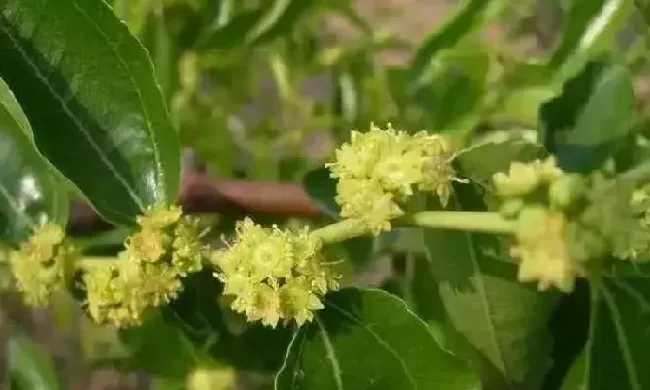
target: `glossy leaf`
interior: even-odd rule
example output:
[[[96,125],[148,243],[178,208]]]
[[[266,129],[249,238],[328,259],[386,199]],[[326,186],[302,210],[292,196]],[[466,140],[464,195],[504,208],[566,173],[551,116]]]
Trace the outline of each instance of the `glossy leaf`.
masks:
[[[126,26],[115,17],[110,7],[104,1],[86,0],[7,0],[0,3],[0,73],[14,93],[30,121],[38,149],[60,171],[76,185],[103,217],[117,224],[133,224],[134,216],[150,205],[159,202],[175,202],[178,193],[180,170],[180,148],[176,133],[170,123],[160,89],[156,82],[151,61],[142,45],[130,34]]]
[[[579,75],[565,83],[562,94],[541,106],[539,116],[540,124],[539,140],[549,151],[557,156],[560,166],[568,171],[586,172],[598,167],[616,150],[618,142],[630,132],[634,115],[634,90],[631,76],[628,69],[620,65],[611,65],[600,61],[589,63]]]
[[[437,389],[471,389],[477,385],[477,381],[468,364],[452,355],[439,346],[424,322],[408,309],[403,301],[382,290],[348,288],[327,296],[325,309],[318,314],[313,323],[303,326],[296,333],[288,350],[283,367],[276,377],[275,390],[308,389],[312,390],[327,389]]]
[[[6,347],[7,355],[7,372],[11,390],[57,390],[62,389],[56,374],[51,358],[23,333],[12,326],[10,329]]]
[[[34,227],[46,222],[53,222],[64,226],[68,217],[68,203],[67,192],[55,175],[56,173],[36,150],[28,121],[12,93],[2,79],[0,79],[0,164],[1,168],[0,173],[0,239],[17,244],[29,237]]]
[[[440,230],[425,229],[425,237],[431,273],[439,285],[439,294],[450,321],[470,349],[470,354],[479,368],[483,385],[487,389],[534,389],[539,387],[550,364],[551,340],[547,325],[557,300],[556,293],[538,293],[534,286],[522,284],[516,280],[517,267],[509,257],[507,244],[502,238],[492,235]],[[482,145],[464,152],[459,158],[460,170],[469,177],[484,182],[496,172],[505,170],[513,159],[526,160],[538,157],[540,150],[534,145],[522,143],[519,149],[504,143]],[[487,208],[481,195],[482,189],[480,184],[458,184],[453,207],[460,210],[483,211]],[[435,200],[429,208],[440,207]]]
[[[570,6],[567,17],[565,30],[559,45],[552,55],[549,61],[550,68],[560,71],[560,77],[564,78],[572,75],[590,60],[603,53],[612,50],[615,46],[617,35],[634,9],[634,0],[595,0],[589,1],[573,0]]]

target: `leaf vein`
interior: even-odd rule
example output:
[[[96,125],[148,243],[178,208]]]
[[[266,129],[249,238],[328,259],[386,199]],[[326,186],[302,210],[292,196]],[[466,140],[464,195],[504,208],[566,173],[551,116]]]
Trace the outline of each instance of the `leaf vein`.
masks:
[[[37,65],[33,63],[29,57],[20,46],[12,32],[2,22],[0,25],[6,35],[12,42],[15,48],[23,58],[28,65],[34,70],[37,79],[41,81],[52,95],[61,105],[63,110],[70,118],[75,125],[86,139],[90,145],[97,153],[101,161],[113,172],[114,176],[125,188],[128,194],[139,207],[143,209],[143,204],[125,179],[115,168],[99,146],[95,142],[75,116],[70,110],[66,102],[52,87]]]
[[[354,322],[367,332],[383,347],[398,361],[413,389],[417,389],[417,385],[415,380],[408,369],[406,364],[396,351],[392,349],[388,343],[384,340],[370,328],[366,325],[361,322],[350,313],[349,312],[330,302],[326,302],[326,305],[332,307],[350,320]]]

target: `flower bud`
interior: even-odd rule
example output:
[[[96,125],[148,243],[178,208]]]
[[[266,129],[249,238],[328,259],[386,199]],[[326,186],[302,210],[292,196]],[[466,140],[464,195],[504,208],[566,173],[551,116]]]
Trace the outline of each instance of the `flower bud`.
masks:
[[[516,218],[524,206],[524,201],[520,198],[511,198],[513,199],[508,199],[503,202],[499,209],[499,212],[504,218],[509,219]]]
[[[535,165],[531,164],[526,164],[518,162],[513,162],[507,175],[501,172],[497,173],[492,177],[497,195],[504,197],[519,197],[527,195],[536,189],[539,183],[539,176]]]
[[[549,187],[549,199],[552,207],[560,210],[565,209],[579,199],[584,196],[587,188],[586,181],[581,175],[575,174],[567,174],[555,180]]]
[[[577,225],[566,220],[563,213],[548,210],[540,206],[531,206],[523,209],[519,216],[516,234],[517,243],[511,250],[512,256],[520,259],[520,265],[517,279],[522,282],[537,281],[539,291],[547,290],[552,285],[562,291],[568,293],[573,291],[576,277],[584,274],[583,264],[589,257],[592,252],[588,246],[581,238],[581,231]]]

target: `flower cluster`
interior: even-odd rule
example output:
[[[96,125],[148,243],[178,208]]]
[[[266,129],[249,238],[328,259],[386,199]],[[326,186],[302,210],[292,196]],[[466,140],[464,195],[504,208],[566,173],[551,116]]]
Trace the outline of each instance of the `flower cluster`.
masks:
[[[88,271],[84,276],[87,292],[88,310],[91,317],[98,323],[111,323],[119,327],[135,326],[140,324],[146,311],[168,303],[178,295],[182,288],[181,278],[193,272],[199,271],[207,254],[207,248],[202,245],[200,240],[204,233],[200,230],[197,220],[183,215],[179,207],[167,207],[155,207],[148,210],[137,219],[139,230],[126,239],[125,244],[126,250],[120,253],[117,262],[113,264],[100,265]]]
[[[564,173],[557,165],[554,156],[543,160],[536,160],[529,163],[513,162],[508,173],[498,173],[493,176],[495,191],[501,202],[501,211],[505,218],[516,220],[515,244],[511,250],[511,255],[521,260],[517,279],[523,282],[538,281],[538,290],[547,290],[551,285],[564,292],[571,292],[574,288],[576,277],[585,276],[585,266],[587,261],[597,255],[602,249],[600,233],[584,224],[581,218],[582,205],[586,195],[587,183],[581,175]]]
[[[350,142],[342,145],[336,152],[335,161],[326,165],[330,169],[332,177],[338,179],[336,200],[341,206],[341,218],[355,218],[365,222],[374,234],[390,230],[390,220],[399,216],[403,213],[400,205],[413,193],[414,189],[433,192],[439,196],[443,205],[447,204],[455,174],[451,164],[454,155],[448,141],[440,135],[432,135],[423,131],[412,135],[400,130],[396,130],[389,124],[387,129],[381,129],[372,124],[370,131],[364,133],[353,131]]]
[[[65,240],[65,233],[62,227],[50,223],[36,228],[31,237],[16,250],[9,253],[9,265],[16,281],[18,290],[22,293],[25,303],[31,306],[38,307],[47,306],[53,293],[64,290],[74,271],[74,266],[79,253],[70,243]]]
[[[336,277],[324,261],[322,254],[322,241],[307,230],[281,230],[276,226],[266,228],[256,224],[248,218],[237,223],[235,240],[227,244],[227,248],[215,252],[214,261],[219,270],[214,275],[224,283],[223,294],[234,297],[230,307],[236,312],[243,313],[250,322],[261,321],[262,324],[275,328],[281,319],[286,323],[294,319],[298,326],[313,319],[313,311],[324,308],[321,299],[328,291],[338,289],[339,285]]]

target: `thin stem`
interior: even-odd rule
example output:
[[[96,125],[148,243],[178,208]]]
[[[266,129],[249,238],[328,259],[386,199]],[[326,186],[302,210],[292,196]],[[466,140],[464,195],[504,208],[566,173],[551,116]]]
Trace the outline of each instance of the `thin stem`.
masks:
[[[313,234],[321,239],[326,243],[334,243],[361,236],[366,235],[368,231],[364,223],[355,219],[348,219],[329,225],[313,231],[312,234]]]
[[[393,221],[396,226],[409,227],[421,227],[437,229],[448,229],[497,234],[512,234],[515,228],[514,223],[503,218],[498,213],[488,212],[431,211],[424,211],[405,215]],[[313,233],[327,243],[339,242],[368,234],[368,230],[361,221],[354,219],[348,219],[317,229]]]
[[[404,216],[396,220],[396,224],[403,226],[412,226],[439,229],[449,229],[498,234],[512,234],[515,228],[514,223],[503,218],[500,214],[493,212],[473,212],[451,211],[423,211]]]
[[[90,270],[116,263],[118,260],[118,258],[113,256],[84,256],[76,262],[76,267],[85,270]]]

